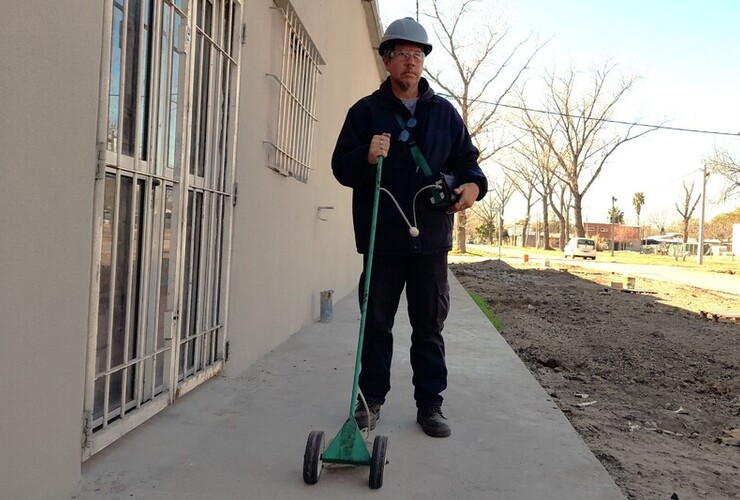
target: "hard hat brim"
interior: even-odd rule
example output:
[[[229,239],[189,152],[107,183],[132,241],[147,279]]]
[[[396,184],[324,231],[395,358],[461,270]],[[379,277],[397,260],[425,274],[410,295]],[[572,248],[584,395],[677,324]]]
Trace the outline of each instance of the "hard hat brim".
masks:
[[[417,41],[400,38],[394,38],[383,41],[378,48],[378,52],[382,57],[384,54],[390,47],[394,46],[398,43],[406,43],[419,46],[423,51],[426,57],[432,50],[432,46],[428,44]]]

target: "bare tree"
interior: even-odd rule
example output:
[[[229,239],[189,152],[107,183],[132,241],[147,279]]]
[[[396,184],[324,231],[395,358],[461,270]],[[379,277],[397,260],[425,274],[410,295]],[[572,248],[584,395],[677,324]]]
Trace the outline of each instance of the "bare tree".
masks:
[[[668,223],[669,214],[668,210],[661,210],[659,211],[653,212],[648,215],[647,220],[648,224],[655,227],[659,234],[664,234]]]
[[[538,113],[523,105],[523,119],[527,130],[548,146],[558,165],[554,175],[567,184],[572,195],[575,224],[577,236],[585,236],[582,217],[583,198],[599,176],[610,157],[618,147],[656,129],[648,128],[635,132],[635,125],[626,125],[625,133],[610,132],[606,127],[618,103],[632,89],[635,79],[624,79],[612,87],[611,82],[614,76],[614,65],[605,65],[604,69],[592,71],[590,83],[583,90],[579,78],[580,74],[571,68],[562,78],[553,72],[545,76],[546,91],[545,113]]]
[[[489,243],[493,243],[495,232],[496,234],[497,220],[499,217],[498,205],[489,192],[482,200],[478,202],[470,209],[474,218],[480,223],[476,228],[476,232],[482,235],[483,239]]]
[[[533,134],[522,136],[513,149],[524,161],[515,164],[514,168],[518,173],[517,177],[531,180],[533,189],[539,196],[542,206],[543,219],[545,223],[544,228],[544,247],[547,251],[552,249],[549,244],[549,208],[554,176],[553,172],[556,165],[556,160],[551,154],[547,142],[540,137]]]
[[[725,178],[725,183],[720,196],[720,201],[726,201],[736,196],[740,196],[740,160],[725,149],[716,148],[710,157],[705,160],[710,173],[718,174]]]
[[[544,226],[543,231],[544,249],[551,250],[550,241],[550,232],[551,228],[549,212],[551,208],[559,223],[560,230],[559,246],[562,251],[569,236],[569,218],[571,198],[567,192],[567,185],[556,178],[554,172],[558,165],[556,158],[551,154],[549,143],[545,138],[531,132],[526,122],[514,125],[524,133],[513,149],[527,162],[519,169],[527,169],[531,170],[530,176],[535,184],[533,188],[541,197]],[[525,99],[519,93],[519,99],[523,108],[526,108]]]
[[[570,207],[572,203],[572,197],[567,185],[560,180],[550,191],[549,202],[553,212],[559,221],[560,228],[559,249],[563,250],[570,236]]]
[[[499,215],[498,224],[498,233],[500,239],[502,237],[504,216],[506,207],[509,203],[516,190],[516,188],[512,180],[507,175],[503,175],[499,178],[494,180],[493,184],[490,190],[490,194],[497,206]]]
[[[686,243],[688,238],[690,221],[694,211],[702,195],[697,195],[696,199],[692,201],[693,194],[695,183],[692,181],[690,186],[687,186],[685,180],[682,185],[684,191],[680,206],[676,203],[676,209],[681,217],[683,224],[683,242]]]
[[[535,196],[536,191],[535,188],[537,181],[536,174],[523,159],[515,159],[508,165],[503,167],[506,174],[511,180],[515,188],[525,199],[526,211],[522,226],[522,246],[527,248],[527,236],[531,214],[531,209],[538,200]]]
[[[480,151],[479,163],[483,164],[507,143],[494,141],[492,136],[498,118],[499,102],[508,95],[543,45],[537,45],[532,49],[528,49],[532,37],[510,44],[510,27],[504,26],[498,29],[490,23],[479,23],[480,11],[486,4],[480,0],[464,0],[450,1],[432,0],[431,12],[423,12],[430,19],[441,48],[449,58],[424,69],[431,80],[446,93],[458,108],[474,142]],[[465,252],[465,233],[467,214],[463,211],[457,213],[455,220],[456,251]],[[450,60],[455,71],[450,71]]]

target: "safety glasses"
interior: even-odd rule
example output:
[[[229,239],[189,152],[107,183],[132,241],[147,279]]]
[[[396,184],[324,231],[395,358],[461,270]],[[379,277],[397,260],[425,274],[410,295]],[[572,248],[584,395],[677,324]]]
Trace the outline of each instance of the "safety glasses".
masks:
[[[423,51],[412,51],[400,50],[398,51],[393,51],[389,54],[391,59],[400,59],[404,61],[409,61],[407,60],[412,59],[416,62],[420,62],[425,59],[425,55]]]

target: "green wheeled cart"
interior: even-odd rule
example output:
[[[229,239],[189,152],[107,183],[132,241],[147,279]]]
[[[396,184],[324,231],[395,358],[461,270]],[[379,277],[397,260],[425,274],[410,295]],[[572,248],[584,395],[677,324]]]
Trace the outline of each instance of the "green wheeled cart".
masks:
[[[350,409],[348,418],[334,439],[326,447],[324,432],[315,430],[310,432],[305,449],[303,467],[303,479],[308,484],[317,484],[324,463],[366,466],[370,466],[369,479],[370,488],[377,489],[382,486],[384,469],[386,463],[387,437],[378,435],[373,442],[372,452],[370,452],[354,417],[354,407],[359,391],[359,376],[372,266],[383,159],[382,155],[378,160],[376,175],[368,254],[366,273],[361,304],[361,317]]]

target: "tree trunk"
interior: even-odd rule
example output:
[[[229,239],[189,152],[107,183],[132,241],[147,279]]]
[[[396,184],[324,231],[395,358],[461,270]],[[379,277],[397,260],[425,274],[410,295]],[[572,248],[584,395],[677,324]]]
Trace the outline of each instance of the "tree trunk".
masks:
[[[573,198],[573,203],[574,223],[577,237],[585,237],[585,232],[582,217],[582,198],[580,194],[578,194],[572,190]]]
[[[561,228],[560,233],[559,244],[559,248],[561,251],[564,250],[565,245],[569,239],[569,226],[568,222],[561,212],[557,215]]]
[[[544,239],[543,250],[552,250],[552,247],[550,245],[549,216],[549,210],[548,208],[549,204],[548,198],[543,196],[542,200],[543,210],[543,218],[544,228],[543,235]]]
[[[684,218],[683,223],[683,243],[686,244],[688,239],[688,235],[689,229],[690,219],[688,218]]]
[[[455,216],[455,230],[456,238],[455,251],[461,253],[466,253],[466,233],[467,215],[465,210],[458,212]]]

